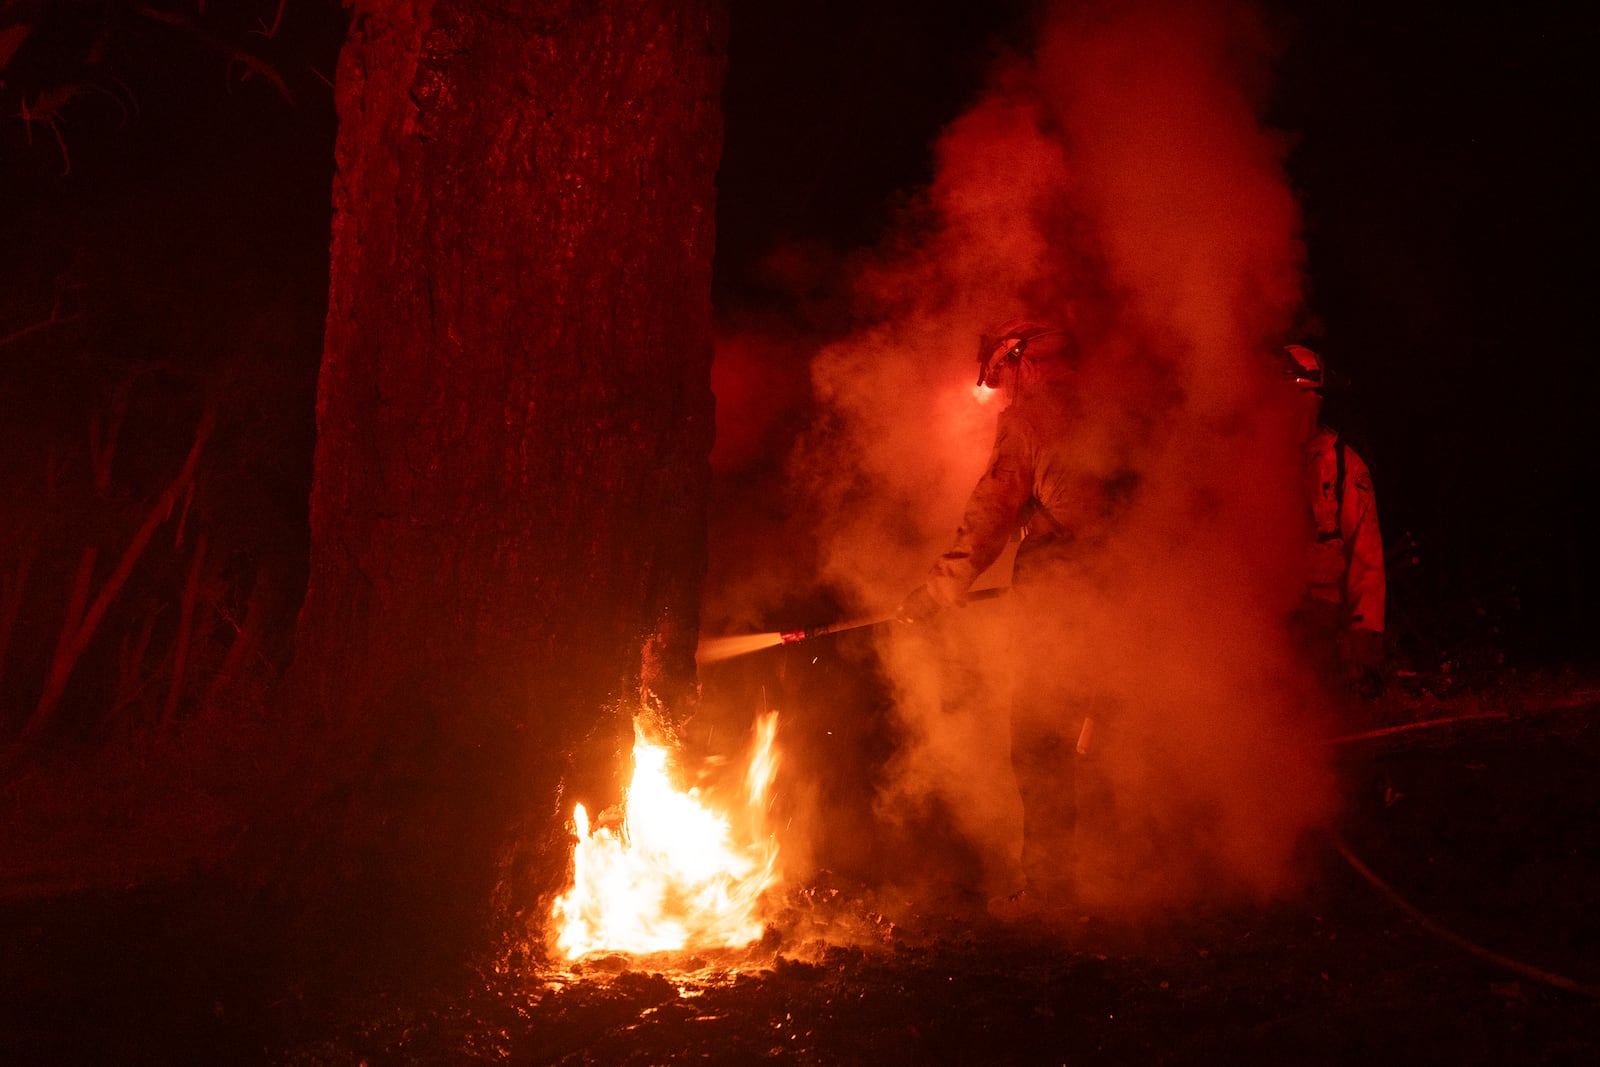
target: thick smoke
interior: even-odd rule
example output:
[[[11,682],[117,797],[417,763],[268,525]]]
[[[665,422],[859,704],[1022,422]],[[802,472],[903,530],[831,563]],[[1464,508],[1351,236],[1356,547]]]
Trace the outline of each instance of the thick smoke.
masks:
[[[849,269],[855,331],[819,349],[809,365],[817,412],[785,468],[791,513],[767,523],[772,556],[741,546],[751,573],[797,578],[796,557],[852,608],[888,609],[917,584],[949,541],[988,454],[1001,397],[982,402],[973,387],[979,331],[1024,313],[1071,328],[1086,354],[1074,374],[1086,415],[1078,433],[1085,470],[1118,472],[1134,487],[1127,509],[1089,559],[1045,646],[1100,725],[1085,761],[1085,786],[1102,797],[1078,834],[1080,891],[1100,904],[1185,900],[1212,893],[1272,893],[1292,886],[1295,843],[1327,814],[1331,793],[1317,741],[1322,727],[1282,625],[1297,596],[1304,531],[1295,422],[1271,355],[1289,336],[1302,297],[1298,210],[1283,171],[1284,140],[1257,121],[1271,56],[1268,38],[1251,9],[1235,3],[1057,4],[1043,21],[1034,51],[999,62],[988,91],[936,144],[937,178],[907,214],[898,237]],[[875,653],[892,695],[896,745],[875,797],[879,821],[913,834],[935,817],[968,845],[981,871],[919,871],[926,878],[965,878],[991,894],[1015,885],[1020,810],[1007,756],[1014,642],[1005,598],[947,612],[932,624],[880,627]],[[750,620],[769,591],[722,575],[707,618]],[[979,585],[1006,582],[1004,559]]]

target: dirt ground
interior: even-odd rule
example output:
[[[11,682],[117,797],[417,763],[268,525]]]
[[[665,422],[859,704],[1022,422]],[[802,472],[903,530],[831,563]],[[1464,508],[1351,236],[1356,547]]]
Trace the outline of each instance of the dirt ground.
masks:
[[[1100,916],[1068,916],[1055,931],[995,921],[977,911],[877,898],[867,887],[816,882],[790,890],[785,911],[758,947],[710,956],[598,957],[566,969],[493,968],[442,978],[397,974],[365,990],[331,994],[294,970],[281,935],[251,903],[201,876],[131,887],[25,888],[25,871],[0,878],[0,1063],[176,1063],[871,1064],[1240,1063],[1574,1064],[1600,1061],[1600,691],[1569,674],[1440,697],[1402,684],[1385,699],[1379,735],[1340,746],[1348,809],[1336,831],[1306,844],[1318,874],[1306,895],[1291,901],[1169,916],[1134,928]],[[1392,890],[1387,893],[1351,864],[1344,851]]]

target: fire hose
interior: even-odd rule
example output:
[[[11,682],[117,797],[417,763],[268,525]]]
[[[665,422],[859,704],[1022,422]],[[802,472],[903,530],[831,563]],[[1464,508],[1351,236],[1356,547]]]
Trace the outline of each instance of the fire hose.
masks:
[[[1478,958],[1531,980],[1568,992],[1600,1000],[1600,986],[1580,982],[1517,960],[1485,947],[1442,925],[1413,904],[1375,873],[1352,852],[1338,831],[1329,826],[1326,830],[1335,849],[1351,868],[1421,927],[1435,936]]]
[[[879,625],[894,620],[898,617],[896,613],[888,613],[788,631],[779,631],[780,644],[791,644],[841,632]],[[1009,591],[1009,587],[992,587],[969,592],[966,596],[964,603],[997,598]]]
[[[707,664],[780,646],[799,643],[834,634],[876,626],[896,620],[899,616],[898,612],[891,612],[791,630],[703,639],[696,651],[697,663]],[[1008,587],[993,587],[967,593],[964,603],[993,599],[1008,592]]]
[[[1353,852],[1338,831],[1330,825],[1324,828],[1334,849],[1356,873],[1423,929],[1444,941],[1482,960],[1531,980],[1571,993],[1600,1000],[1600,986],[1575,980],[1511,958],[1477,943],[1443,925],[1416,906],[1376,873]],[[1326,743],[1335,746],[1468,721],[1509,719],[1505,712],[1487,712],[1435,718],[1328,739]]]

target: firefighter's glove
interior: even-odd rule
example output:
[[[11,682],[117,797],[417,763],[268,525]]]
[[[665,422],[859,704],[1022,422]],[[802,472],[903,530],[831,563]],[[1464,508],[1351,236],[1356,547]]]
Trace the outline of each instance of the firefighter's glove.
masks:
[[[1345,632],[1341,641],[1341,655],[1346,667],[1354,672],[1362,672],[1374,670],[1382,665],[1385,654],[1383,633],[1367,629],[1356,629]]]
[[[896,610],[895,617],[902,622],[916,622],[924,620],[936,614],[941,608],[926,585],[921,585],[907,595]]]

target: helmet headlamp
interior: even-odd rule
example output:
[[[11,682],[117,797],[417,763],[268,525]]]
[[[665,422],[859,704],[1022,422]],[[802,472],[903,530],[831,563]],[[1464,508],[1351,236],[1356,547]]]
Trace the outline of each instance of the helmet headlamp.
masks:
[[[1321,356],[1313,350],[1301,345],[1288,345],[1283,348],[1286,358],[1283,368],[1284,378],[1300,389],[1321,391],[1326,383],[1325,366]]]
[[[1014,366],[1020,362],[1028,343],[1028,338],[981,335],[978,356],[979,367],[978,386],[993,389],[1000,388],[1002,372],[1008,366]]]
[[[1030,342],[1042,337],[1059,335],[1065,332],[1055,327],[1023,318],[1006,323],[996,333],[980,335],[978,355],[979,369],[978,386],[993,389],[1000,388],[1004,369],[1009,367],[1015,369],[1021,362]]]

